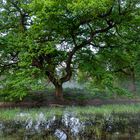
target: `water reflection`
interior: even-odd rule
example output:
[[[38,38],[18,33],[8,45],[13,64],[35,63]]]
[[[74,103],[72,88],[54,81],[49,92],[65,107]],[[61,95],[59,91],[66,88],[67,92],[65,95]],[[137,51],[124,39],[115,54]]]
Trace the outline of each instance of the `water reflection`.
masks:
[[[74,113],[66,111],[65,111],[63,115],[61,116],[57,116],[55,115],[50,118],[46,117],[43,112],[36,114],[34,120],[29,113],[23,113],[23,112],[16,115],[15,119],[12,121],[1,121],[0,124],[0,139],[5,140],[23,140],[21,139],[30,140],[63,140],[80,140],[78,139],[85,140],[132,140],[139,140],[140,138],[140,115],[139,113],[135,114],[114,114],[114,113],[106,115],[96,114],[97,115],[89,114],[82,114],[80,117]]]

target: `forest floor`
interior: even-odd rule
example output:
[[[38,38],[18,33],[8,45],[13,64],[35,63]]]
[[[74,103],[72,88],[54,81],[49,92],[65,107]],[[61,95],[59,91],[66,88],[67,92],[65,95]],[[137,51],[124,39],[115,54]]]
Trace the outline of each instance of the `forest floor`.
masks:
[[[30,108],[43,107],[47,106],[52,107],[56,107],[75,106],[100,106],[110,104],[119,104],[119,105],[123,104],[127,104],[127,105],[131,104],[135,104],[140,103],[140,97],[138,96],[134,97],[133,95],[132,97],[122,96],[114,97],[114,95],[111,97],[108,96],[108,94],[97,94],[97,96],[96,96],[93,94],[87,93],[86,91],[74,90],[68,90],[64,92],[64,100],[58,100],[54,98],[54,92],[50,91],[46,92],[41,92],[31,93],[27,96],[21,101],[10,101],[12,102],[0,100],[0,108],[11,108],[17,107]]]
[[[45,102],[45,100],[41,102],[42,101],[28,101],[12,102],[0,102],[0,108],[22,107],[26,108],[39,107],[43,107],[47,106],[52,107],[57,107],[74,106],[99,106],[111,104],[117,104],[121,105],[126,104],[126,105],[131,104],[136,104],[140,103],[140,99],[93,99],[89,100],[84,100],[80,101],[76,100],[70,101],[72,100],[66,100],[62,101],[56,100],[46,100]]]

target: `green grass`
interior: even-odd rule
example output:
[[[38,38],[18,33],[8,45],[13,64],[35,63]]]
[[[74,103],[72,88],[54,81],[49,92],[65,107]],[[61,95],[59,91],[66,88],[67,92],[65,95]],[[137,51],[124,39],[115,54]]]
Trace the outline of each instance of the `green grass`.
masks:
[[[61,116],[63,112],[62,108],[38,108],[28,109],[24,109],[24,110],[19,108],[16,108],[12,109],[0,109],[0,120],[4,120],[6,121],[13,120],[18,118],[24,120],[25,118],[25,121],[28,116],[22,117],[17,117],[18,114],[22,112],[22,113],[26,113],[29,114],[30,118],[34,119],[32,120],[36,119],[36,116],[40,113],[42,112],[45,116],[45,117],[49,118],[55,115],[60,116]]]
[[[23,112],[29,114],[31,118],[35,119],[38,114],[42,112],[48,120],[48,118],[50,118],[55,115],[56,116],[60,116],[65,112],[72,112],[76,114],[77,116],[81,116],[85,114],[96,115],[96,114],[107,115],[113,113],[130,113],[134,114],[136,113],[140,113],[140,104],[132,104],[130,105],[105,105],[98,107],[91,106],[81,107],[71,107],[61,108],[57,107],[57,108],[52,107],[54,108],[49,107],[43,108],[24,109],[17,108],[13,109],[0,109],[0,120],[5,120],[5,121],[17,119],[17,114],[20,114],[18,113]],[[25,117],[19,118],[20,119],[26,119],[26,115]]]
[[[98,107],[91,106],[83,107],[79,107],[69,108],[68,110],[75,112],[78,114],[82,113],[89,114],[102,114],[117,113],[140,113],[140,104],[133,104],[129,105],[105,105]]]

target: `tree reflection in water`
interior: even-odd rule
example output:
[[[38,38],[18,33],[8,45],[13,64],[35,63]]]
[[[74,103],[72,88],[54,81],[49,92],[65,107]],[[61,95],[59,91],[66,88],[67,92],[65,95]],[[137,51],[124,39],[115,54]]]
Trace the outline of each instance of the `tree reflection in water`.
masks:
[[[25,113],[21,113],[16,115],[17,117],[12,121],[1,121],[0,124],[0,139],[9,140],[14,140],[18,139],[19,140],[26,139],[26,140],[30,139],[37,140],[37,139],[44,140],[77,140],[81,139],[82,140],[95,140],[93,139],[100,140],[123,140],[128,139],[135,140],[139,140],[140,136],[140,115],[139,113],[131,114],[130,113],[124,114],[123,113],[115,114],[114,113],[106,115],[97,114],[93,116],[93,114],[87,114],[80,116],[77,115],[71,112],[66,112],[61,116],[53,116],[49,119],[46,118],[44,114],[41,111],[38,115],[37,113],[34,119],[33,119],[30,114]]]

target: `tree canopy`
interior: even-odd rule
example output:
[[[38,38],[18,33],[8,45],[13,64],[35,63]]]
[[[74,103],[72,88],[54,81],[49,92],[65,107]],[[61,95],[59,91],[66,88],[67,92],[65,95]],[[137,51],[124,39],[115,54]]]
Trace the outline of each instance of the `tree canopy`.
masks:
[[[139,0],[68,0],[62,1],[64,0],[3,0],[0,4],[0,60],[1,58],[0,67],[0,71],[1,75],[5,75],[3,86],[12,92],[15,91],[15,96],[17,96],[17,90],[21,89],[20,94],[21,99],[25,94],[21,94],[23,91],[35,87],[31,84],[36,83],[36,79],[44,77],[44,79],[48,78],[54,85],[56,89],[56,96],[62,98],[63,98],[62,89],[62,84],[70,80],[71,77],[76,68],[79,68],[79,64],[84,64],[84,68],[87,68],[87,64],[80,58],[84,58],[82,54],[94,56],[97,54],[105,54],[110,57],[109,59],[115,60],[120,57],[115,55],[115,51],[117,55],[119,55],[123,51],[127,56],[127,63],[129,63],[129,59],[128,54],[131,58],[132,47],[137,48],[139,37]],[[91,71],[95,72],[97,68],[101,68],[100,62],[95,69],[90,67]],[[125,55],[122,53],[121,58],[125,60]],[[114,69],[113,62],[111,67]],[[113,52],[111,48],[115,48]],[[101,55],[102,59],[105,55]],[[131,47],[127,44],[132,44]],[[90,58],[92,62],[94,59]],[[93,65],[97,63],[94,61]],[[119,66],[115,64],[115,67]],[[37,82],[38,86],[39,82]],[[130,47],[130,54],[129,50]]]

